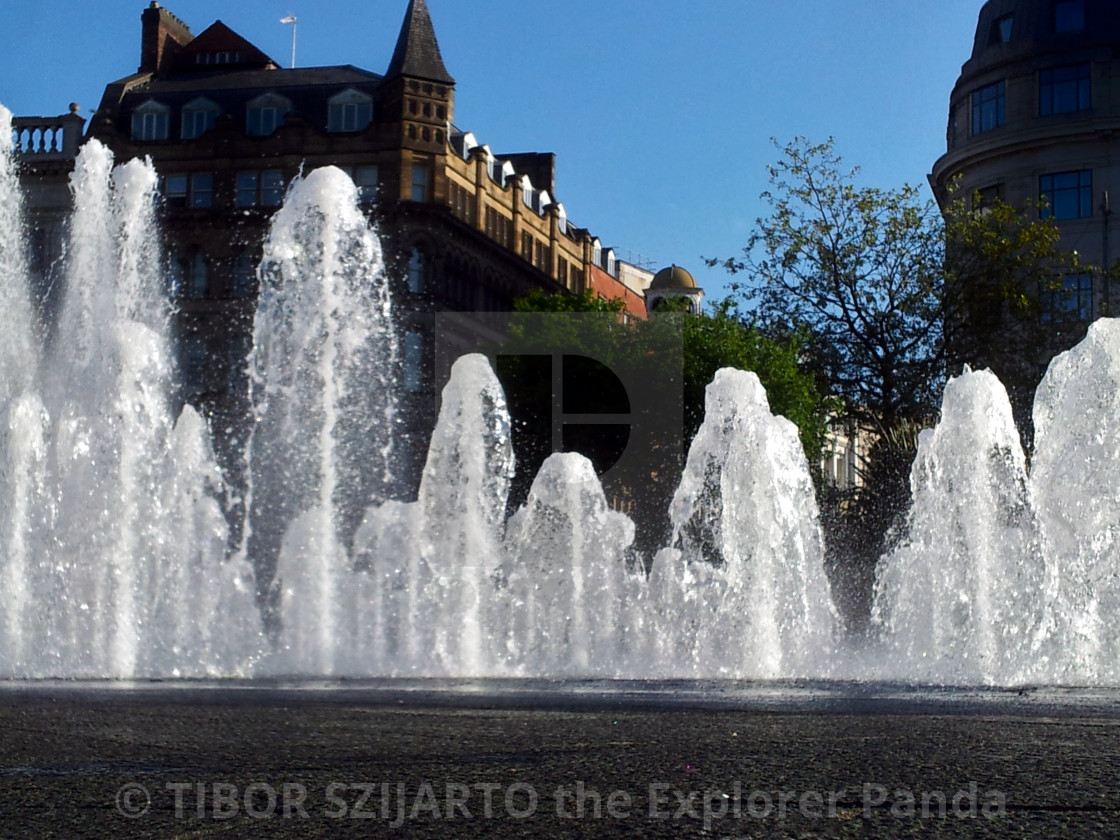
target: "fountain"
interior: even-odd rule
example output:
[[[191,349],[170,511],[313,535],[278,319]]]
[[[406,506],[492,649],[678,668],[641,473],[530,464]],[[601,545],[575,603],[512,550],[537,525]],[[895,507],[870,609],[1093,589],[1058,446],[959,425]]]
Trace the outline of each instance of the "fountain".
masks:
[[[669,511],[673,537],[647,567],[633,552],[634,524],[609,506],[590,462],[578,454],[554,454],[540,468],[524,506],[506,519],[513,464],[510,421],[501,386],[484,356],[465,356],[452,367],[416,500],[394,498],[395,364],[391,305],[378,239],[361,214],[350,178],[332,167],[312,172],[293,185],[265,243],[248,387],[254,422],[246,455],[243,537],[231,550],[221,499],[229,491],[213,457],[207,424],[189,405],[172,414],[176,374],[168,328],[170,311],[153,211],[156,173],[143,161],[117,165],[96,141],[85,143],[75,168],[64,302],[54,340],[47,342],[29,303],[21,200],[10,142],[10,115],[0,107],[0,302],[10,325],[0,338],[0,677],[41,677],[483,676],[585,678],[877,679],[1003,685],[1027,682],[1115,684],[1120,677],[1120,583],[1120,321],[1098,320],[1081,346],[1055,359],[1035,401],[1037,448],[1028,471],[1002,387],[989,371],[968,371],[947,385],[941,423],[923,433],[912,476],[913,504],[901,543],[879,563],[871,640],[849,639],[832,603],[810,473],[792,424],[772,415],[757,376],[722,370],[708,388],[706,413]]]

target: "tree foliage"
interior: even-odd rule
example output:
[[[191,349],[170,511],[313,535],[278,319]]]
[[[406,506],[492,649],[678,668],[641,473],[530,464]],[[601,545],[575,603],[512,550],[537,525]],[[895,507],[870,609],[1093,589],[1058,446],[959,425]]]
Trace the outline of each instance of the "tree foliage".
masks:
[[[711,314],[690,317],[684,321],[684,403],[686,440],[691,441],[703,420],[706,387],[721,367],[730,367],[756,372],[766,391],[772,412],[785,417],[797,425],[802,444],[810,463],[818,462],[825,435],[827,418],[835,403],[820,392],[816,378],[804,365],[806,338],[799,334],[782,339],[773,339],[737,316],[730,300],[716,305]]]
[[[717,305],[712,316],[684,314],[673,300],[651,318],[623,322],[624,302],[607,300],[590,292],[581,294],[534,292],[514,303],[516,312],[596,313],[604,317],[577,323],[568,319],[535,319],[528,325],[514,321],[510,333],[522,355],[502,360],[497,372],[509,395],[518,467],[510,502],[518,505],[526,496],[533,476],[554,445],[550,432],[552,393],[551,361],[545,354],[557,351],[583,353],[607,366],[637,374],[641,381],[663,383],[669,380],[679,391],[673,398],[683,401],[684,424],[670,448],[655,442],[643,456],[647,471],[640,485],[606,488],[623,500],[639,528],[636,547],[647,555],[666,544],[668,504],[680,478],[680,470],[688,448],[703,419],[706,389],[721,366],[755,371],[768,393],[771,409],[796,423],[811,463],[818,459],[830,404],[818,392],[814,375],[802,369],[803,343],[797,336],[777,342],[741,320],[729,302]],[[610,399],[610,379],[591,365],[579,371],[581,399]],[[684,358],[679,380],[666,379],[663,360],[649,348],[665,348],[668,341],[676,341]],[[591,437],[578,449],[597,464],[596,447],[611,449],[612,441]],[[619,410],[598,406],[593,411]]]
[[[732,284],[763,325],[789,333],[806,328],[814,337],[814,349],[831,389],[853,410],[861,410],[887,428],[898,418],[927,415],[941,380],[938,363],[942,307],[942,244],[939,215],[933,201],[922,201],[915,186],[889,190],[856,185],[857,169],[844,170],[831,140],[818,145],[799,137],[781,148],[783,158],[769,168],[770,188],[761,195],[771,212],[759,220],[741,258],[709,261],[748,276],[746,282]]]
[[[1026,421],[1025,408],[1050,356],[1058,348],[1053,341],[1061,329],[1045,310],[1047,300],[1060,293],[1064,275],[1083,270],[1077,253],[1059,250],[1060,232],[1054,220],[1040,218],[1039,207],[1032,202],[1018,209],[997,198],[986,202],[979,193],[969,196],[959,195],[954,184],[944,214],[945,261],[943,341],[947,371],[957,373],[966,363],[975,368],[991,368],[1008,388],[1021,422]]]

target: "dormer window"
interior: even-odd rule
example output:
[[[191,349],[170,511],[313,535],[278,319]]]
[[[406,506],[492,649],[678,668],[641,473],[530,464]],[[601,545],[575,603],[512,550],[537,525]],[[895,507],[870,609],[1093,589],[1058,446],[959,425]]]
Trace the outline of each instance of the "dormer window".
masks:
[[[251,136],[269,136],[283,123],[284,117],[291,107],[289,102],[282,97],[270,93],[257,98],[249,103],[247,111],[247,133]]]
[[[149,100],[133,110],[132,121],[132,139],[143,141],[154,141],[167,140],[169,131],[169,108],[153,100]]]
[[[338,132],[355,132],[366,128],[372,121],[373,102],[371,96],[349,89],[331,98],[329,102],[328,131],[333,133]]]
[[[192,101],[183,107],[182,114],[182,128],[181,133],[182,139],[195,139],[214,127],[219,110],[216,104],[204,98],[200,98]]]
[[[1006,15],[993,22],[989,40],[989,44],[1007,43],[1010,41],[1013,27],[1013,15]]]

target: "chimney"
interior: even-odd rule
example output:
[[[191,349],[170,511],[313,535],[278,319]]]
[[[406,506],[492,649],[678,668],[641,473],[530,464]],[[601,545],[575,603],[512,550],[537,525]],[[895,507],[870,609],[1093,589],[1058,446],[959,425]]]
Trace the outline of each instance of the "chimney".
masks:
[[[157,73],[167,68],[179,51],[193,39],[193,35],[184,23],[168,11],[160,7],[158,2],[152,0],[149,7],[142,12],[142,52],[139,73]]]

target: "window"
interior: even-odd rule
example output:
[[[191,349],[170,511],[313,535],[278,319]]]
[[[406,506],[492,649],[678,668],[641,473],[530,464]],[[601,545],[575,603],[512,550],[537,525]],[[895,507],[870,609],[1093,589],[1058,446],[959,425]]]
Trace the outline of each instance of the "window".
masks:
[[[182,113],[182,120],[181,133],[182,139],[194,139],[214,128],[219,108],[213,103],[204,99],[197,99],[184,106]]]
[[[212,206],[213,186],[213,173],[195,173],[190,175],[183,174],[169,175],[164,178],[162,184],[162,191],[165,204],[170,207],[177,207],[206,208]]]
[[[475,199],[475,195],[466,188],[451,180],[448,186],[448,203],[454,215],[469,224],[473,223],[474,219],[473,211]]]
[[[1086,110],[1090,108],[1091,64],[1084,64],[1041,70],[1039,76],[1039,94],[1040,116]]]
[[[252,350],[252,336],[242,334],[229,341],[227,345],[228,352],[227,363],[227,386],[230,390],[243,392],[247,385],[249,356]]]
[[[522,232],[521,239],[521,254],[524,259],[531,261],[533,254],[533,245],[534,239],[531,233],[526,232]]]
[[[188,175],[170,175],[163,179],[163,194],[165,202],[168,206],[186,207],[188,191]]]
[[[352,178],[358,189],[358,198],[361,203],[372,203],[377,201],[379,185],[379,167],[376,165],[356,166],[352,172]]]
[[[1092,208],[1092,170],[1061,173],[1040,176],[1040,217],[1064,220],[1092,217],[1093,213]]]
[[[411,201],[426,201],[428,198],[428,169],[426,165],[420,164],[413,164],[411,168]]]
[[[585,281],[583,269],[578,269],[573,266],[571,270],[571,290],[578,294],[582,294],[585,290]]]
[[[989,44],[1008,43],[1011,37],[1013,25],[1013,15],[1006,15],[993,22],[989,38]]]
[[[1054,32],[1061,32],[1082,31],[1085,27],[1084,0],[1055,0],[1053,9],[1054,17]]]
[[[201,252],[196,252],[190,260],[185,261],[183,265],[184,273],[184,281],[182,287],[182,292],[185,297],[196,300],[206,298],[208,289],[208,263]]]
[[[424,275],[425,266],[423,257],[419,249],[413,248],[411,252],[407,271],[409,292],[415,294],[419,294],[423,292],[425,288]]]
[[[487,206],[485,213],[486,234],[491,238],[500,243],[505,247],[510,247],[512,227],[512,220],[492,207]]]
[[[1005,82],[1001,81],[972,92],[972,116],[971,127],[973,135],[994,129],[1004,124],[1005,110]]]
[[[252,136],[267,136],[272,134],[283,122],[285,114],[290,110],[290,103],[281,97],[274,94],[266,94],[249,103],[247,113],[247,133]]]
[[[213,181],[213,173],[195,173],[190,176],[190,195],[189,206],[193,208],[208,208],[212,206]]]
[[[234,51],[218,51],[220,52],[200,53],[196,56],[196,63],[202,65],[219,65],[240,63],[242,59],[241,53]]]
[[[183,339],[180,351],[180,364],[182,372],[184,390],[188,396],[196,398],[202,394],[205,388],[207,362],[210,357],[208,345],[205,338],[197,334],[188,334]]]
[[[275,207],[282,204],[284,193],[284,180],[282,170],[265,170],[263,171],[243,171],[237,173],[236,184],[236,206],[241,207]]]
[[[235,258],[232,293],[234,298],[241,299],[251,298],[256,282],[256,273],[253,259],[249,254],[241,253]]]
[[[371,123],[373,104],[371,97],[351,89],[332,97],[329,101],[328,132],[355,132],[364,129]]]
[[[183,263],[176,252],[172,251],[168,256],[167,270],[166,274],[167,290],[168,296],[172,299],[178,298],[181,293],[183,286]]]
[[[418,332],[409,332],[405,334],[404,348],[403,383],[406,391],[413,393],[420,391],[422,386],[423,340],[422,334]]]
[[[1083,273],[1062,277],[1060,284],[1055,280],[1054,287],[1043,290],[1040,294],[1040,320],[1044,323],[1055,323],[1075,321],[1088,322],[1092,320],[1092,299],[1093,287],[1091,274]]]
[[[990,211],[993,205],[998,201],[1002,199],[1002,188],[1000,184],[997,184],[977,189],[972,197],[972,207],[973,211],[983,214]]]
[[[149,100],[132,111],[132,139],[143,141],[156,141],[168,139],[169,129],[169,109],[153,100]]]

